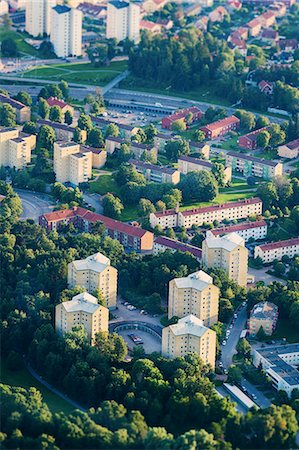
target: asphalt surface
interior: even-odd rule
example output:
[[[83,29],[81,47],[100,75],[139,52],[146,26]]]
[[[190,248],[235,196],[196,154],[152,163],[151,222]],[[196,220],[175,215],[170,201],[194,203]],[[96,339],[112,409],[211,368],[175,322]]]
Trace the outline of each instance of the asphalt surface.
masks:
[[[237,311],[238,316],[230,332],[228,339],[226,339],[226,345],[221,345],[221,360],[223,364],[224,369],[228,369],[232,363],[234,354],[236,354],[236,347],[240,337],[242,330],[245,329],[247,317],[246,306],[244,307],[242,306],[238,313]]]
[[[284,280],[271,275],[266,273],[269,269],[269,267],[264,267],[260,269],[255,269],[250,267],[248,270],[248,274],[250,275],[254,275],[255,279],[255,283],[259,281],[263,281],[265,285],[267,285],[275,281],[279,282],[285,285],[288,283]]]
[[[241,385],[245,387],[247,389],[248,393],[252,395],[252,394],[256,396],[256,400],[255,398],[254,401],[260,408],[266,408],[270,406],[271,405],[271,401],[260,391],[251,383],[244,378],[242,378]]]
[[[20,197],[22,204],[23,208],[23,212],[21,216],[22,220],[32,219],[37,222],[40,215],[51,212],[53,210],[54,206],[53,200],[48,195],[25,190],[15,189]]]

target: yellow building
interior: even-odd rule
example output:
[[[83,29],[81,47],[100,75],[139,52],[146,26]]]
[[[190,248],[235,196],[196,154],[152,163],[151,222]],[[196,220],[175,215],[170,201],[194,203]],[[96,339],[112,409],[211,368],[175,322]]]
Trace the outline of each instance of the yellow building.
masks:
[[[247,286],[248,258],[248,251],[245,246],[245,242],[243,238],[235,233],[231,233],[222,237],[218,236],[209,236],[203,241],[202,248],[202,262],[207,267],[212,267],[224,269],[229,277],[241,286]]]
[[[93,343],[96,333],[101,332],[108,332],[108,328],[109,312],[107,308],[99,304],[96,298],[86,292],[84,292],[73,297],[71,301],[64,302],[57,305],[55,309],[55,328],[57,333],[64,335],[78,325],[83,325],[88,337],[89,341]]]
[[[80,144],[72,142],[56,142],[54,145],[54,170],[57,182],[64,183],[68,182],[77,187],[81,183],[86,182],[92,177],[92,152],[85,148],[81,149]]]
[[[194,353],[198,354],[204,363],[210,365],[213,369],[215,368],[216,350],[216,332],[204,326],[203,321],[191,314],[186,317],[179,319],[178,323],[164,328],[162,332],[162,354],[167,357],[173,358],[178,357],[183,357],[189,353]]]
[[[83,286],[89,293],[93,293],[95,290],[99,289],[106,301],[108,309],[115,309],[117,296],[117,269],[116,269],[110,265],[110,260],[105,256],[99,252],[84,259],[74,261],[68,264],[68,286],[71,288],[75,286]]]
[[[23,169],[25,166],[31,162],[31,150],[35,147],[36,141],[36,135],[30,135],[20,132],[17,128],[11,127],[4,128],[0,127],[0,166],[3,166],[13,168],[17,170]]]
[[[209,275],[202,271],[198,271],[186,277],[172,279],[169,284],[168,307],[168,318],[176,316],[181,318],[191,314],[202,320],[205,326],[211,326],[218,321],[219,295],[219,288],[213,285],[213,279]]]
[[[264,301],[266,302],[260,302],[255,305],[254,306],[250,313],[250,316],[248,320],[248,328],[250,336],[255,336],[259,331],[261,327],[266,335],[272,335],[275,330],[278,318],[278,306],[270,302]]]

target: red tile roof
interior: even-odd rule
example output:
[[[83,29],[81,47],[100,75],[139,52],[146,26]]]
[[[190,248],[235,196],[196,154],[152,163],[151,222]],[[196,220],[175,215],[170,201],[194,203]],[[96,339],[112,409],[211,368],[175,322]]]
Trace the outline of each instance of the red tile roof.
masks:
[[[79,217],[89,222],[94,223],[100,221],[106,226],[104,227],[136,237],[141,238],[145,234],[150,232],[141,228],[137,227],[115,220],[103,215],[95,213],[80,207],[76,207],[66,210],[62,210],[56,211],[39,216],[45,218],[47,222],[57,222],[61,221],[65,219],[69,219]]]
[[[275,242],[261,245],[258,247],[263,251],[267,251],[271,250],[285,247],[289,247],[297,245],[299,245],[299,237],[297,237],[292,239]]]
[[[267,226],[267,223],[263,220],[259,221],[251,222],[245,222],[238,224],[227,226],[222,227],[211,230],[211,231],[215,236],[223,234],[235,232],[242,231],[255,228],[263,227]]]
[[[258,19],[254,19],[252,20],[246,24],[249,28],[255,28],[257,26],[261,26],[261,25]]]
[[[47,102],[50,107],[54,106],[58,106],[62,109],[67,106],[68,106],[68,104],[62,100],[59,99],[55,97],[49,97],[47,100]]]
[[[196,106],[192,106],[192,107],[187,108],[179,111],[167,117],[169,120],[174,121],[178,120],[185,117],[188,113],[196,114],[196,115],[200,113],[203,115],[202,111],[197,107]]]
[[[194,256],[197,258],[201,259],[202,255],[202,250],[196,247],[164,236],[158,236],[157,238],[156,236],[154,243],[157,244],[170,248],[174,250],[185,252],[189,252]]]
[[[233,115],[232,116],[224,118],[224,119],[214,122],[204,126],[204,127],[201,128],[205,128],[211,131],[217,130],[220,128],[226,127],[227,126],[233,123],[239,123],[240,121],[238,118]]]

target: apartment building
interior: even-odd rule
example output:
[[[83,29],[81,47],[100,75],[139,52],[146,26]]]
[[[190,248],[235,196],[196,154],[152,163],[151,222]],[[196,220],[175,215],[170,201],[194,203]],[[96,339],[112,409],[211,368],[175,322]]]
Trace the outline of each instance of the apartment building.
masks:
[[[46,100],[49,106],[49,107],[58,106],[63,114],[65,114],[67,111],[70,112],[73,116],[74,112],[74,108],[64,101],[55,97],[50,97]]]
[[[210,155],[210,145],[205,143],[192,141],[189,141],[189,145],[191,153],[195,153],[200,155],[201,158],[208,160]]]
[[[257,240],[265,239],[267,235],[267,231],[268,227],[266,222],[263,220],[252,222],[243,222],[238,224],[226,226],[221,227],[210,230],[207,231],[206,235],[207,237],[212,236],[223,236],[227,234],[234,233],[239,234],[237,235],[241,236],[247,243],[250,239]]]
[[[136,44],[140,38],[140,7],[138,4],[130,2],[117,0],[112,1],[108,2],[107,9],[106,38],[111,39],[115,39],[119,42],[128,39],[133,40]]]
[[[35,37],[49,35],[51,28],[52,8],[56,6],[56,0],[26,0],[25,21],[25,29],[27,33]]]
[[[189,253],[193,256],[200,262],[202,255],[202,250],[199,248],[192,245],[181,242],[174,239],[169,238],[165,236],[157,236],[154,241],[153,250],[153,254],[156,255],[161,252],[168,250],[172,252],[180,251]]]
[[[275,330],[278,318],[278,309],[277,305],[267,301],[265,302],[260,302],[255,305],[254,306],[250,313],[250,316],[248,320],[248,328],[250,336],[255,336],[259,331],[262,328],[265,334],[271,336]]]
[[[35,147],[36,141],[36,135],[29,135],[19,131],[17,128],[11,127],[3,128],[5,127],[0,127],[0,166],[9,167],[18,170],[22,169],[31,162],[31,150]]]
[[[91,344],[94,344],[96,334],[100,332],[108,332],[109,309],[99,304],[98,303],[98,299],[86,292],[83,292],[73,297],[72,300],[58,304],[55,308],[55,328],[56,332],[64,336],[67,333],[71,331],[75,326],[83,325],[85,331],[88,339]]]
[[[104,136],[106,133],[107,127],[111,124],[115,124],[118,128],[120,133],[119,137],[124,140],[131,140],[131,137],[138,133],[139,127],[133,126],[126,124],[118,123],[112,120],[106,118],[100,117],[96,117],[92,116],[91,118],[93,122],[93,123],[97,124],[95,125],[100,128]]]
[[[254,366],[258,368],[260,364],[272,381],[272,385],[277,391],[284,390],[290,398],[293,390],[299,389],[299,376],[297,368],[299,364],[299,343],[294,343],[294,344],[271,346],[253,349],[252,353]]]
[[[273,0],[243,0],[243,3],[247,5],[251,5],[259,7],[272,5],[273,4]],[[296,0],[280,0],[280,3],[282,3],[287,7],[289,8],[290,7],[294,4]]]
[[[154,146],[140,143],[133,141],[131,143],[131,150],[134,155],[134,157],[139,159],[140,158],[145,154],[156,160],[158,154],[157,150]]]
[[[58,5],[52,8],[50,38],[52,45],[53,43],[54,50],[57,56],[63,58],[70,56],[82,56],[82,18],[83,16],[81,11],[77,9],[71,8],[65,5]]]
[[[262,201],[258,198],[250,198],[232,202],[187,210],[183,211],[179,211],[179,208],[161,211],[150,214],[150,224],[153,229],[156,225],[160,225],[162,229],[179,227],[183,226],[187,229],[191,228],[193,224],[199,226],[206,222],[207,223],[211,223],[216,220],[222,222],[225,220],[243,219],[262,214]]]
[[[148,182],[163,183],[178,184],[180,180],[180,172],[173,168],[160,166],[133,159],[130,159],[129,162],[137,171],[139,173],[143,175]]]
[[[253,176],[269,180],[275,177],[283,174],[283,164],[279,162],[268,160],[263,159],[240,153],[234,152],[226,152],[226,165],[232,167],[232,172],[240,173],[246,177]]]
[[[181,155],[178,160],[178,170],[184,174],[195,171],[199,171],[203,170],[212,171],[213,166],[212,162],[192,157],[183,155]],[[225,184],[231,180],[232,176],[232,169],[229,165],[228,167],[224,167],[225,180]]]
[[[207,139],[215,139],[220,136],[222,136],[231,131],[234,131],[238,129],[240,125],[240,120],[236,117],[233,115],[231,116],[223,119],[212,123],[202,127],[199,128],[204,132]]]
[[[14,110],[16,114],[16,121],[21,124],[25,122],[30,121],[31,115],[31,108],[18,101],[11,98],[5,95],[0,93],[0,104],[9,104]]]
[[[292,239],[275,242],[261,245],[254,248],[254,258],[260,257],[264,263],[269,263],[275,260],[281,260],[283,256],[287,256],[292,259],[294,256],[299,255],[299,237],[297,237]]]
[[[92,177],[92,152],[86,148],[81,148],[80,144],[72,142],[54,142],[54,169],[56,180],[61,183],[69,183],[77,187],[81,183],[86,182]]]
[[[125,248],[139,252],[151,251],[153,247],[153,233],[152,233],[137,226],[130,225],[110,218],[103,215],[94,213],[81,207],[75,207],[71,209],[55,211],[50,213],[41,215],[39,218],[39,224],[49,231],[52,230],[59,230],[60,225],[66,225],[72,222],[76,228],[82,231],[92,232],[94,224],[98,223],[102,223],[106,229],[106,235],[119,241]]]
[[[56,140],[61,141],[66,141],[68,142],[73,140],[75,131],[75,127],[69,126],[65,124],[58,123],[43,119],[38,119],[37,121],[37,125],[39,128],[44,125],[47,125],[54,129]],[[81,139],[84,144],[85,140],[86,142],[87,136],[86,130],[80,130]]]
[[[216,236],[210,236],[205,239],[202,244],[202,261],[204,266],[223,269],[227,273],[228,277],[241,286],[247,286],[248,258],[248,251],[245,246],[245,242],[243,238],[235,233],[231,233],[222,237]]]
[[[6,14],[8,14],[9,10],[9,6],[7,1],[3,0],[0,0],[0,17]]]
[[[240,147],[245,149],[252,150],[256,149],[257,145],[256,140],[257,142],[257,138],[262,131],[267,131],[269,127],[267,126],[261,128],[257,130],[255,130],[240,137],[239,137],[237,142],[239,146]]]
[[[162,128],[166,129],[171,130],[172,124],[178,120],[182,119],[185,120],[188,115],[192,115],[190,120],[192,124],[193,123],[199,120],[203,117],[204,113],[197,107],[193,106],[179,111],[166,117],[162,117]]]
[[[213,285],[213,279],[203,271],[199,271],[186,276],[188,277],[176,278],[169,282],[168,303],[168,318],[177,317],[184,317],[191,314],[202,320],[204,325],[210,327],[218,321],[219,297],[219,288]]]
[[[281,157],[290,159],[297,158],[299,155],[299,138],[297,139],[292,141],[288,143],[282,145],[278,147],[278,155]]]
[[[81,260],[75,260],[68,264],[68,287],[71,288],[78,286],[84,287],[89,293],[93,293],[94,291],[99,290],[106,302],[106,306],[110,309],[116,309],[117,289],[117,269],[111,266],[109,258],[108,258],[99,252]]]
[[[170,358],[183,357],[190,353],[194,353],[198,354],[204,363],[211,366],[212,370],[215,368],[216,350],[216,332],[204,326],[203,321],[191,314],[178,320],[179,323],[163,328],[162,333],[162,355]]]

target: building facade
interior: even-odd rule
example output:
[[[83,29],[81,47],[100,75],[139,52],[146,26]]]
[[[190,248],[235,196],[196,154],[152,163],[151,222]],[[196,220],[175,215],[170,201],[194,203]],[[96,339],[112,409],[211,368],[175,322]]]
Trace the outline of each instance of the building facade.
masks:
[[[267,235],[267,231],[268,227],[266,222],[263,220],[252,222],[245,222],[235,225],[225,226],[207,231],[206,236],[222,236],[231,233],[235,233],[242,237],[248,243],[249,239],[258,240],[265,239]]]
[[[172,252],[180,251],[183,252],[187,252],[193,255],[198,261],[201,260],[202,254],[202,250],[199,248],[192,245],[181,242],[174,239],[169,238],[165,236],[157,236],[154,241],[153,250],[153,254],[155,255],[161,252],[168,250]]]
[[[57,141],[68,141],[66,142],[73,141],[74,138],[75,128],[76,127],[69,126],[65,124],[57,123],[42,119],[38,119],[36,123],[39,128],[44,125],[47,125],[53,128],[55,135]],[[87,138],[87,135],[86,130],[80,130],[80,134],[81,140],[84,144]]]
[[[65,5],[58,5],[52,8],[50,38],[57,56],[63,58],[70,56],[82,56],[82,13],[79,9],[70,8]]]
[[[236,117],[232,115],[223,119],[212,123],[202,127],[199,128],[204,132],[207,139],[215,139],[220,136],[222,136],[231,131],[234,131],[238,129],[240,125],[240,120]]]
[[[51,30],[52,8],[56,6],[56,0],[26,0],[25,26],[26,32],[31,35],[35,37],[49,35]]]
[[[190,353],[194,353],[198,354],[204,363],[210,365],[213,370],[215,368],[216,350],[216,332],[204,326],[203,321],[192,315],[185,316],[187,317],[179,319],[178,323],[167,327],[163,328],[162,333],[162,355],[170,358],[183,357]]]
[[[193,123],[199,120],[203,117],[204,113],[197,107],[193,106],[177,112],[169,116],[165,117],[162,118],[162,128],[167,129],[171,129],[173,123],[181,119],[186,120],[186,118],[190,113],[191,119],[190,118],[191,123]]]
[[[267,131],[268,127],[267,126],[251,132],[239,137],[237,142],[239,146],[239,147],[247,149],[252,150],[256,149],[257,145],[257,138],[259,134],[263,131]]]
[[[203,160],[189,156],[181,155],[178,160],[178,170],[184,174],[186,174],[190,172],[195,171],[205,170],[212,171],[213,165],[213,163],[209,161]],[[224,167],[225,181],[224,179],[225,183],[226,183],[230,181],[232,177],[232,170],[230,166],[226,167]]]
[[[137,160],[133,159],[129,159],[129,163],[136,169],[138,173],[142,174],[148,182],[178,184],[180,180],[180,172],[177,170],[169,167],[165,167],[152,164]]]
[[[248,258],[248,251],[245,245],[245,240],[235,233],[231,233],[231,234],[221,237],[210,236],[205,239],[202,244],[202,261],[204,266],[223,269],[227,273],[228,277],[241,286],[247,286]]]
[[[234,152],[227,152],[226,155],[226,164],[232,168],[233,172],[241,173],[245,177],[253,176],[269,180],[275,177],[283,174],[283,164],[279,162],[268,160],[263,159],[240,153]]]
[[[17,128],[11,127],[4,128],[0,127],[0,166],[9,167],[13,169],[20,170],[26,167],[31,161],[31,150],[35,147],[36,141],[36,135],[30,135],[20,132]]]
[[[292,141],[288,143],[282,145],[278,147],[278,155],[281,157],[290,159],[297,158],[299,155],[299,138],[297,139]]]
[[[106,38],[111,39],[115,39],[119,42],[128,39],[133,40],[136,44],[139,40],[140,36],[140,6],[134,3],[121,0],[116,0],[108,2],[107,9]]]
[[[25,122],[30,121],[31,115],[31,108],[18,101],[6,96],[6,95],[0,93],[0,104],[9,104],[14,110],[16,114],[16,121],[21,124]]]
[[[64,302],[55,306],[55,328],[57,333],[64,335],[72,330],[75,326],[83,325],[85,332],[90,343],[93,345],[96,333],[101,332],[108,332],[109,309],[99,304],[96,298],[86,292],[84,292],[73,297],[71,301]]]
[[[77,187],[81,183],[86,182],[92,177],[92,152],[86,148],[81,149],[80,144],[72,142],[54,142],[54,170],[57,182],[64,183],[68,182]]]
[[[205,326],[211,326],[218,321],[219,297],[219,288],[213,285],[213,279],[209,275],[202,271],[198,271],[186,277],[172,279],[169,284],[168,303],[168,317],[169,319],[175,316],[180,318],[191,314],[202,320]]]
[[[275,260],[281,260],[283,256],[287,256],[292,259],[295,255],[299,255],[299,237],[297,237],[292,239],[270,243],[261,245],[254,248],[254,258],[260,257],[264,263],[269,263]]]
[[[110,309],[116,309],[117,289],[117,269],[116,269],[110,265],[110,260],[105,256],[99,252],[82,260],[76,260],[68,264],[68,286],[71,288],[78,286],[84,287],[89,293],[93,293],[94,291],[99,290],[106,302],[107,307]]]
[[[250,336],[255,336],[260,330],[262,328],[265,334],[271,336],[275,330],[278,318],[278,306],[270,302],[260,302],[255,304],[253,308],[250,313],[250,316],[248,320],[248,328]]]

